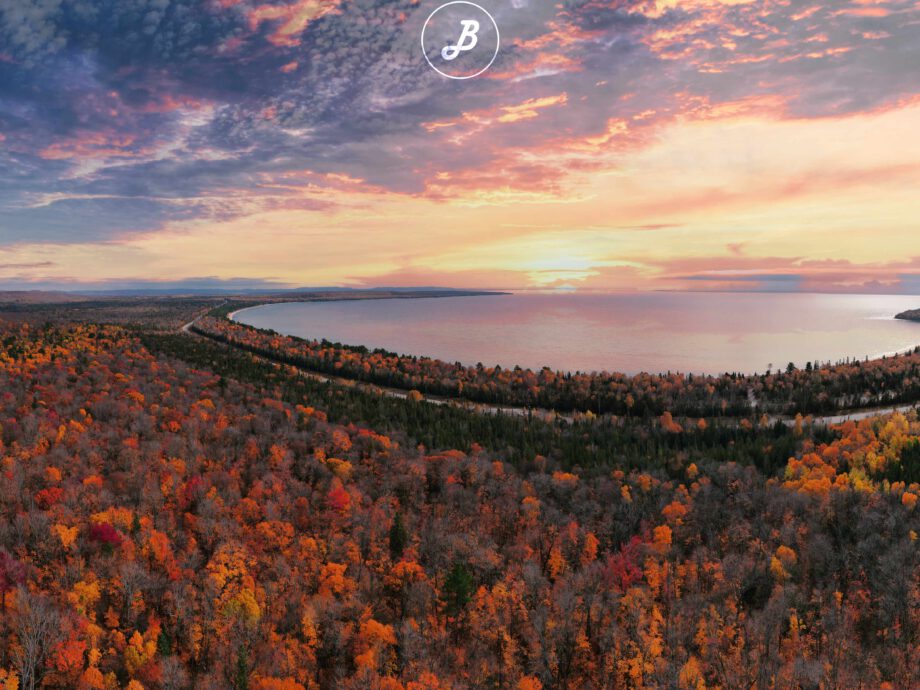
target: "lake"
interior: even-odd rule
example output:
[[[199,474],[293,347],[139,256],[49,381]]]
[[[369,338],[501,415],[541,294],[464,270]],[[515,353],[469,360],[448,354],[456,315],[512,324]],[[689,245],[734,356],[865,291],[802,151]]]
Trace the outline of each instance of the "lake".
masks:
[[[641,372],[751,373],[784,367],[791,361],[803,367],[806,361],[872,357],[903,351],[920,343],[920,323],[897,321],[892,316],[907,309],[920,307],[920,296],[747,293],[656,293],[616,294],[576,293],[526,293],[492,296],[366,300],[271,304],[243,310],[235,315],[238,322],[304,338],[327,340],[464,363],[539,368],[545,365],[557,370]]]

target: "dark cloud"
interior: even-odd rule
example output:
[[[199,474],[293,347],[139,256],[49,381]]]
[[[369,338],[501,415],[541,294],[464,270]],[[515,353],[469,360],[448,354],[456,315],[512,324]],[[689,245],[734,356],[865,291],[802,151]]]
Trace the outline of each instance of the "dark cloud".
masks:
[[[16,262],[0,263],[0,270],[5,271],[13,269],[19,270],[43,268],[46,268],[57,265],[53,262],[49,261],[44,261],[40,262]]]

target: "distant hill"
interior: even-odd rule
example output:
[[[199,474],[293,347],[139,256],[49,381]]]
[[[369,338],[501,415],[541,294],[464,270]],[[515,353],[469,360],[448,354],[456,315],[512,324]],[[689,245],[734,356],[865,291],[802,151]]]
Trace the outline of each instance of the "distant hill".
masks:
[[[9,304],[30,304],[57,303],[79,301],[86,298],[75,295],[57,291],[26,290],[28,291],[0,291],[0,303]]]
[[[895,318],[903,320],[916,321],[920,322],[920,309],[913,309],[915,310],[910,310],[897,314]]]
[[[33,293],[50,296],[40,301],[66,301],[56,296],[68,295],[77,299],[115,297],[204,297],[208,296],[229,297],[291,296],[302,295],[379,295],[383,293],[397,295],[413,295],[426,294],[449,295],[495,294],[494,291],[487,291],[460,289],[441,287],[370,287],[366,288],[338,287],[304,287],[281,289],[268,287],[250,288],[232,288],[183,286],[176,286],[73,290],[57,292]],[[0,301],[23,301],[4,298],[4,296],[22,296],[30,293],[11,291],[0,293]]]

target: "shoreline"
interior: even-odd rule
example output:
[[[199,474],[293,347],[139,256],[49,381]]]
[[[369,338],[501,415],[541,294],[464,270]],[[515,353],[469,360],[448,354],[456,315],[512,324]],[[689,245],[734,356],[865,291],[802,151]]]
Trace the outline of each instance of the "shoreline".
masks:
[[[485,414],[509,414],[517,416],[527,416],[531,415],[573,423],[587,413],[562,413],[551,409],[500,404],[478,403],[470,400],[426,394],[421,401],[437,405],[452,405]],[[850,420],[854,421],[899,412],[920,411],[920,402],[914,402],[838,410],[831,414],[809,415],[812,424],[829,426]],[[405,389],[379,385],[351,378],[327,374],[299,366],[295,368],[300,375],[336,385],[355,386],[389,397],[407,399],[411,391]],[[239,323],[235,319],[238,314],[244,311],[274,304],[307,304],[323,301],[353,301],[376,298],[370,297],[345,300],[324,300],[320,299],[261,303],[239,308],[223,316],[232,323]],[[866,361],[911,354],[917,346],[872,357],[866,356]],[[183,326],[180,330],[213,340],[210,335],[193,329],[198,319],[207,314],[203,314]],[[790,425],[795,423],[796,419],[785,414],[768,414],[771,421]],[[283,364],[270,357],[256,354],[257,358],[279,366]],[[240,323],[247,328],[254,328],[248,324]],[[472,296],[468,295],[443,295],[448,296]],[[229,343],[225,343],[230,347],[237,347]],[[427,294],[426,298],[435,298]],[[492,294],[509,294],[505,293],[487,293]],[[286,336],[302,339],[297,336]],[[377,299],[390,299],[386,297]]]
[[[280,304],[306,304],[340,302],[377,301],[415,299],[437,299],[458,297],[509,296],[515,293],[504,291],[471,290],[467,291],[459,290],[421,290],[413,291],[386,293],[368,293],[338,297],[305,295],[300,298],[286,299],[287,298],[274,299],[245,306],[228,313],[225,318],[234,322],[237,315],[242,312],[253,309]]]
[[[444,297],[495,296],[516,294],[509,292],[471,292],[466,293],[431,295],[427,294],[377,297],[373,296],[359,296],[340,299],[312,299],[268,301],[239,308],[225,315],[229,321],[251,328],[260,328],[237,320],[238,315],[246,311],[279,304],[302,304],[307,305],[316,303],[402,299],[435,299]],[[641,375],[661,376],[670,373],[686,376],[718,377],[728,373],[734,373],[746,377],[754,377],[766,375],[766,371],[729,371],[709,372],[672,370],[655,372],[644,370],[631,373],[617,370],[600,370],[588,371],[568,369],[559,369],[546,366],[525,366],[519,363],[497,364],[504,369],[519,367],[536,372],[546,367],[558,374],[573,375],[577,373],[594,376],[606,374],[610,375],[621,374],[632,378]],[[860,356],[848,356],[847,360],[863,362],[910,355],[920,344],[918,343],[897,349],[874,353],[867,353]],[[442,357],[417,353],[398,352],[394,350],[392,354],[404,357],[413,357],[444,361],[449,361]],[[272,328],[282,335],[304,341],[319,340],[326,337],[312,338],[280,331]],[[904,319],[899,315],[884,317],[875,317],[883,321],[911,321],[920,324],[920,319]],[[386,348],[363,344],[343,343],[346,347],[390,350]],[[844,360],[828,362],[829,367],[844,363]],[[476,365],[460,361],[466,367]],[[825,362],[820,359],[811,361]]]
[[[255,305],[251,307],[247,307],[241,308],[227,314],[226,318],[231,321],[235,322],[236,315],[244,311],[261,307],[265,306],[272,303],[267,303],[265,304]]]
[[[508,415],[524,417],[534,416],[548,422],[559,420],[569,424],[590,418],[587,412],[561,412],[546,408],[484,403],[464,399],[424,394],[418,402],[427,404],[452,406],[485,415]],[[323,373],[295,365],[289,365],[262,354],[250,353],[255,358],[278,367],[289,366],[296,370],[297,375],[333,385],[351,387],[391,398],[407,400],[411,391]],[[812,426],[830,426],[843,423],[850,420],[854,421],[901,412],[920,411],[920,402],[838,410],[834,414],[821,415],[809,414],[801,416]],[[771,423],[779,422],[787,426],[793,426],[797,421],[796,417],[777,414],[767,414]],[[215,342],[221,342],[207,334],[193,329],[194,322],[190,322],[181,330]],[[725,420],[738,421],[749,417],[726,417]],[[237,346],[230,343],[222,343],[227,347],[239,350]],[[608,415],[598,415],[597,419],[613,418]]]

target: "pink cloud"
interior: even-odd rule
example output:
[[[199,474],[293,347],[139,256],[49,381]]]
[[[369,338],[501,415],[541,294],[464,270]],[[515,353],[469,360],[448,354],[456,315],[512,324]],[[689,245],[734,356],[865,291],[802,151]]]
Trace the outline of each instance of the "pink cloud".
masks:
[[[93,159],[113,157],[131,157],[139,153],[135,146],[137,140],[132,135],[115,133],[92,132],[78,135],[50,145],[38,152],[39,156],[47,160],[64,160],[76,158],[85,159]]]
[[[907,277],[920,278],[920,255],[899,261],[858,263],[845,259],[811,260],[800,257],[748,257],[735,255],[729,256],[675,258],[652,265],[658,272],[655,281],[683,288],[727,290],[747,290],[768,288],[780,279],[795,279],[788,285],[799,291],[832,292],[886,292],[897,291]]]

